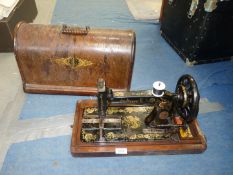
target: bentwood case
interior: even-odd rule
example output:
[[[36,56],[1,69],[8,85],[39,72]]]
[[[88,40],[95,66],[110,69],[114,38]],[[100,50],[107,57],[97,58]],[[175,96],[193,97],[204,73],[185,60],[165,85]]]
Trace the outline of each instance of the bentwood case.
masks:
[[[96,83],[99,78],[105,79],[107,85],[113,89],[122,90],[129,90],[131,82],[135,50],[135,33],[130,30],[95,29],[87,28],[82,28],[74,26],[58,25],[43,25],[35,24],[19,23],[15,30],[14,46],[16,58],[22,78],[25,92],[34,93],[68,94],[87,95],[93,95],[97,92]]]

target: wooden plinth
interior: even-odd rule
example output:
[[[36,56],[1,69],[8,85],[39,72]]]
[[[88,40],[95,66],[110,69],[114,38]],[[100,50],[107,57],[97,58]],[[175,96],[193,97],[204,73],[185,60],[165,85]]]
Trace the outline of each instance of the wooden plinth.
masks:
[[[96,100],[82,100],[77,103],[76,111],[74,120],[72,136],[71,145],[70,149],[73,156],[87,157],[100,156],[115,156],[138,155],[142,155],[165,154],[187,154],[200,153],[206,150],[207,146],[205,136],[201,131],[198,124],[197,119],[188,125],[192,133],[193,137],[189,139],[181,139],[179,142],[175,141],[162,140],[137,142],[119,142],[111,143],[107,142],[99,143],[94,142],[88,143],[82,142],[81,139],[82,119],[84,112],[84,108],[89,107],[96,107]]]
[[[95,87],[83,87],[69,86],[51,85],[30,84],[25,83],[24,82],[23,87],[24,91],[27,93],[44,94],[49,94],[74,95],[96,95],[97,93],[97,88]],[[123,89],[114,89],[113,87],[113,91],[124,91],[128,90],[127,88]]]

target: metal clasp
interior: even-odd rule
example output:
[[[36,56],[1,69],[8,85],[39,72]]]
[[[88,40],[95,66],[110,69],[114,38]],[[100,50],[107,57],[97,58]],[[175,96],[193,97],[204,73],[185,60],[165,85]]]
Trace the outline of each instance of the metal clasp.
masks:
[[[206,12],[210,12],[214,11],[217,7],[217,4],[218,0],[206,0],[206,2],[204,4],[204,8]]]
[[[199,1],[200,0],[192,0],[192,1],[188,14],[188,18],[191,19],[195,13],[198,7]]]
[[[168,4],[171,5],[173,4],[174,0],[168,0]]]

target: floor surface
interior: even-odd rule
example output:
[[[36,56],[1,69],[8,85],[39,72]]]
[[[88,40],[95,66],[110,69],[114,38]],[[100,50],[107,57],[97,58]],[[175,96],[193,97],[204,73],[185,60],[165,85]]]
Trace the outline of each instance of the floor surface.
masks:
[[[22,91],[22,83],[20,75],[15,58],[14,53],[0,53],[0,110],[0,169],[1,169],[4,158],[9,147],[12,142],[8,135],[13,123],[17,123],[17,118],[18,120],[21,110],[22,106],[23,106],[26,94]],[[41,23],[46,24],[50,23],[55,5],[57,0],[49,0],[51,1],[43,0],[36,0],[37,10],[38,8],[38,14],[33,23]]]

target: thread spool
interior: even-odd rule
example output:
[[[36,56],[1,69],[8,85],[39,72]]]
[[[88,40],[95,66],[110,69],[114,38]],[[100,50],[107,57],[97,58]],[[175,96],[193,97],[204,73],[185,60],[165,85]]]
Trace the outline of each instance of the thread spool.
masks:
[[[164,83],[160,81],[157,81],[153,83],[153,87],[152,94],[156,97],[162,97],[164,95],[165,85]]]

